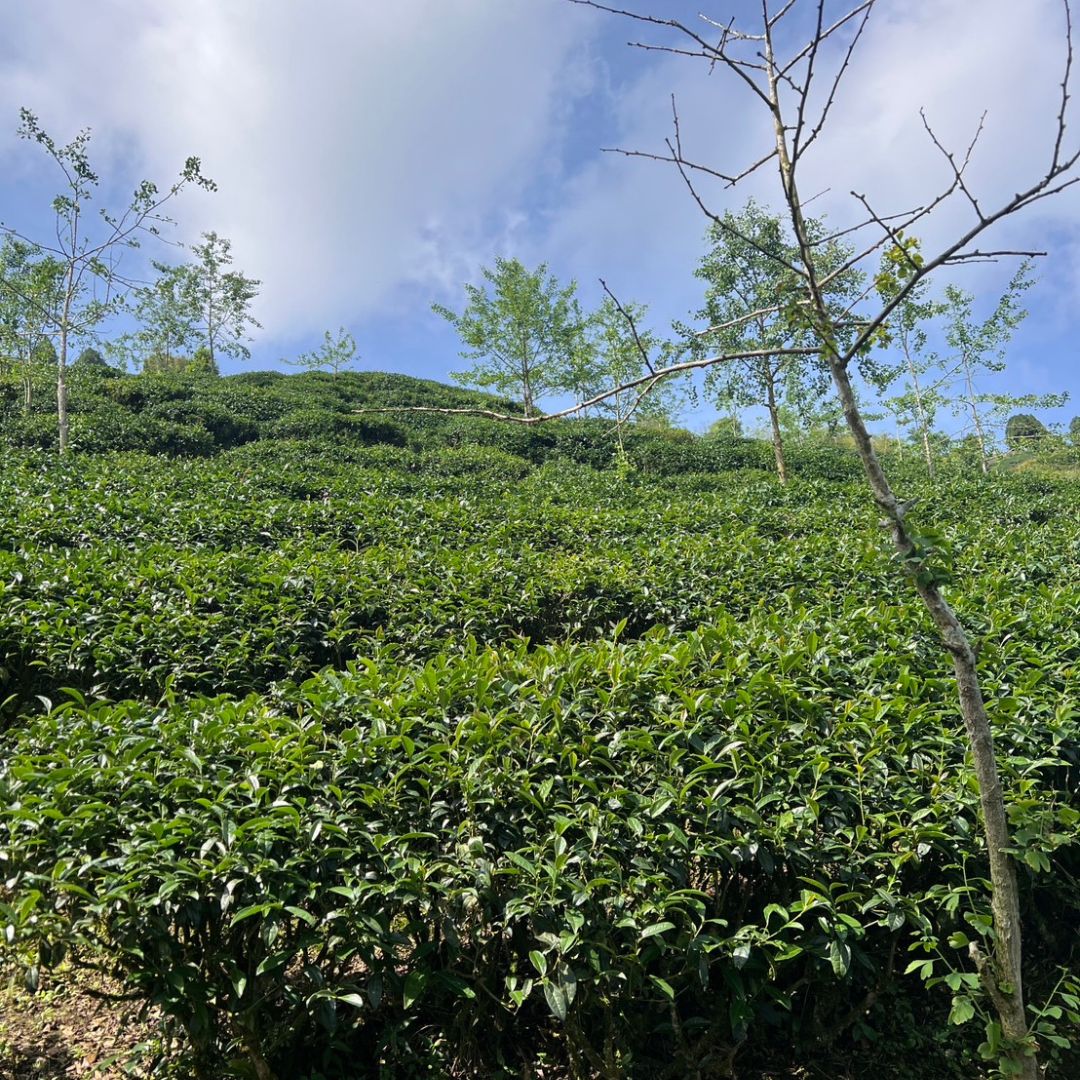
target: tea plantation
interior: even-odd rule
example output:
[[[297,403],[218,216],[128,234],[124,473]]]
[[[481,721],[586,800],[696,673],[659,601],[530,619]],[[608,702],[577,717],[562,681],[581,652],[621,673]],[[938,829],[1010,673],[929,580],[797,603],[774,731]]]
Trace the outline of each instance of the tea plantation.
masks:
[[[888,555],[852,457],[832,446],[792,452],[793,483],[780,487],[759,444],[641,432],[628,441],[629,468],[611,468],[612,442],[598,421],[529,430],[460,418],[356,414],[366,403],[474,402],[478,396],[386,377],[104,378],[72,423],[81,451],[58,460],[38,415],[7,421],[0,487],[0,918],[6,971],[32,988],[62,985],[88,968],[109,973],[122,995],[155,1006],[177,1040],[142,1054],[143,1075],[332,1079],[348,1077],[990,1077],[995,1037],[966,946],[990,933],[978,805],[948,669],[930,624]],[[957,467],[930,492],[908,477],[956,580],[949,595],[977,639],[1021,869],[1030,1002],[1050,1076],[1080,1076],[1080,480],[1021,474],[984,477]]]

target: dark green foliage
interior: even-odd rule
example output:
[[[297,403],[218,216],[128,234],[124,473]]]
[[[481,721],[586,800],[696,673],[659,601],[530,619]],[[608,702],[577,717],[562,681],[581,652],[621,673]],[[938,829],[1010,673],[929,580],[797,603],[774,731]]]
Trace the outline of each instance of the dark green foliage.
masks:
[[[151,375],[186,372],[190,363],[190,358],[182,354],[172,354],[160,352],[155,352],[147,356],[142,367],[142,373]]]
[[[1006,444],[1011,451],[1033,449],[1039,443],[1047,438],[1049,433],[1044,424],[1034,416],[1029,414],[1017,414],[1010,417],[1006,423],[1005,434]]]
[[[389,376],[105,377],[90,369],[71,438],[123,444],[136,436],[175,456],[7,451],[0,479],[0,786],[0,950],[20,975],[71,958],[117,971],[129,992],[158,1003],[187,1030],[193,1060],[207,1077],[250,1076],[252,1047],[284,1078],[568,1075],[680,1079],[738,1052],[738,1075],[841,1057],[853,1076],[977,1077],[982,1024],[952,1025],[980,1003],[960,935],[984,936],[984,853],[953,691],[931,628],[887,556],[849,453],[838,446],[792,446],[795,480],[786,490],[768,474],[769,448],[751,440],[629,429],[630,471],[612,470],[610,428],[598,421],[526,429],[469,417],[356,415],[362,394],[429,392]],[[921,527],[959,583],[951,596],[977,641],[1021,866],[1031,1000],[1043,1003],[1064,967],[1071,973],[1040,1023],[1047,1055],[1074,1034],[1080,954],[1080,734],[1072,692],[1080,659],[1078,481],[1020,474],[943,475],[932,493],[913,480]],[[45,412],[4,419],[7,438],[49,446],[53,421]],[[305,438],[268,437],[291,418]]]
[[[200,345],[195,351],[191,360],[187,366],[187,371],[193,374],[207,375],[216,377],[221,375],[217,362],[208,348]]]
[[[748,625],[720,617],[712,629],[677,640],[661,633],[639,643],[485,651],[467,643],[460,655],[409,667],[384,654],[265,701],[198,701],[163,708],[66,706],[20,735],[0,775],[0,830],[10,884],[23,899],[14,926],[54,961],[67,949],[108,958],[129,984],[180,1021],[217,1070],[245,1031],[283,1076],[297,1076],[313,1058],[333,1076],[375,1075],[379,1058],[467,1062],[474,1075],[514,1075],[538,1051],[559,1046],[610,1076],[683,1076],[705,1055],[778,1042],[810,1050],[881,980],[902,984],[911,949],[923,979],[965,967],[965,954],[945,938],[987,933],[974,880],[984,875],[976,806],[944,679],[919,677],[902,658],[882,660],[875,643],[893,631],[893,615],[866,613],[860,624],[821,629],[812,614],[769,616]],[[1080,867],[1080,729],[1055,705],[1059,671],[998,706],[1005,779],[1032,871],[1024,879],[1028,908],[1067,960],[1080,927],[1078,895],[1060,884]]]
[[[309,408],[292,411],[267,427],[267,436],[276,439],[319,439],[331,442],[344,442],[361,444],[384,443],[395,445],[404,445],[406,441],[405,433],[391,421],[374,416],[359,416],[324,408]]]
[[[81,351],[74,361],[74,365],[101,368],[108,367],[106,360],[98,350],[91,347],[87,347]]]
[[[392,411],[417,406],[454,409],[482,407],[514,415],[520,411],[513,402],[406,376],[367,372],[313,372],[291,377],[272,372],[253,372],[225,378],[207,378],[194,362],[182,357],[166,367],[150,365],[143,374],[129,377],[110,368],[73,367],[71,411],[104,418],[100,432],[83,431],[82,449],[138,450],[201,456],[256,440],[315,441],[336,445],[407,444],[420,451],[462,447],[489,448],[538,464],[565,460],[602,470],[614,467],[619,443],[611,421],[585,418],[529,427],[477,416]],[[757,440],[702,438],[683,430],[631,424],[622,433],[628,463],[645,474],[658,476],[770,467],[766,446]],[[16,447],[52,447],[45,424],[23,421],[19,393],[15,386],[0,403],[0,440]],[[809,477],[848,478],[859,473],[855,455],[836,448],[810,447],[793,451],[793,458]],[[52,407],[47,387],[43,385],[34,408],[46,414]],[[184,434],[154,427],[159,420],[184,427]]]
[[[259,439],[259,428],[255,421],[235,414],[214,400],[171,399],[156,403],[148,407],[143,415],[195,428],[202,428],[209,433],[214,448],[230,448]]]

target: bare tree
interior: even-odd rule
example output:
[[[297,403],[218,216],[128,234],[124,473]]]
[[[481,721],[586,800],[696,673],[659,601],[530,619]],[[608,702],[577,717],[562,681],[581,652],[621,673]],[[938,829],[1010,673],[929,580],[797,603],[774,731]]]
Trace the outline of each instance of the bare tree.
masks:
[[[1066,123],[1073,53],[1069,0],[1063,0],[1065,46],[1059,110],[1046,161],[1029,184],[994,206],[976,195],[966,173],[983,124],[960,154],[944,146],[923,112],[925,134],[949,167],[949,184],[906,212],[883,214],[865,194],[852,192],[861,211],[859,221],[843,233],[860,241],[848,265],[854,267],[883,250],[907,253],[903,236],[953,200],[965,203],[970,220],[934,254],[905,260],[899,287],[875,309],[861,313],[862,329],[847,341],[841,324],[855,312],[837,314],[827,303],[827,286],[842,269],[823,269],[820,244],[809,229],[799,169],[826,126],[841,84],[878,0],[861,0],[834,16],[825,0],[764,0],[753,32],[702,17],[701,27],[615,8],[595,0],[572,0],[675,35],[675,42],[639,42],[640,47],[693,58],[733,75],[756,101],[772,132],[765,154],[740,171],[725,171],[687,158],[683,151],[678,114],[673,101],[674,129],[664,154],[640,154],[673,164],[703,212],[716,224],[725,220],[710,209],[697,186],[699,178],[721,179],[730,187],[767,165],[776,169],[799,253],[789,264],[801,280],[801,318],[816,335],[873,495],[901,563],[931,617],[955,670],[960,708],[973,755],[990,866],[995,936],[989,957],[973,942],[970,951],[984,989],[999,1017],[1011,1072],[1030,1080],[1040,1076],[1036,1047],[1025,1016],[1019,898],[1005,803],[997,767],[990,722],[977,674],[976,656],[967,632],[942,594],[927,545],[908,521],[908,504],[897,497],[877,457],[854,393],[851,371],[899,309],[929,275],[942,268],[1012,256],[1029,257],[1043,253],[981,249],[978,241],[995,225],[1075,183],[1079,151],[1066,150]],[[813,21],[808,42],[782,48],[777,43],[790,41],[808,7]]]

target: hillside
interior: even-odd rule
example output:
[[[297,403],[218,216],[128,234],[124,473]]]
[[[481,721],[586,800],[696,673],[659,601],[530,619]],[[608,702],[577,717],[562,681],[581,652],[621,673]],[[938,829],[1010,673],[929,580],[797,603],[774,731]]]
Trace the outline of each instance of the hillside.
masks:
[[[521,412],[516,403],[461,388],[399,374],[363,372],[283,374],[276,372],[254,372],[224,377],[183,374],[126,375],[107,368],[75,366],[71,374],[72,447],[84,451],[132,450],[186,457],[205,457],[252,443],[307,440],[352,447],[380,445],[425,450],[460,447],[489,448],[516,455],[534,465],[558,459],[605,468],[615,463],[616,441],[612,422],[589,418],[553,422],[530,428],[478,417],[399,412],[361,414],[361,410],[399,407],[484,408],[512,415]],[[767,447],[756,440],[698,438],[683,430],[629,425],[623,439],[632,466],[657,475],[747,467],[773,468]],[[56,442],[55,406],[47,379],[35,388],[33,410],[26,415],[16,383],[0,384],[0,443],[23,449],[54,449]],[[818,475],[857,476],[855,456],[818,446],[793,450],[795,468],[808,462]]]
[[[120,376],[91,372],[73,397],[80,449],[64,458],[27,444],[52,418],[7,407],[0,495],[0,917],[4,965],[28,990],[4,992],[0,1071],[26,1080],[107,1056],[75,1031],[102,985],[152,1010],[107,1045],[146,1074],[157,1054],[177,1076],[334,1080],[357,1077],[670,1077],[798,1078],[811,1074],[968,1080],[992,1074],[978,1047],[986,1035],[963,941],[987,933],[985,842],[948,671],[926,617],[885,552],[850,453],[820,444],[793,451],[793,483],[780,486],[761,443],[642,428],[627,433],[628,460],[616,467],[610,427],[591,419],[535,428],[432,414],[356,416],[356,409],[394,403],[462,407],[491,399],[397,375]],[[930,489],[910,472],[905,486],[928,503],[953,602],[976,635],[1020,856],[1031,999],[1048,1000],[1045,1052],[1070,1076],[1080,960],[1080,727],[1075,706],[1080,549],[1076,480],[956,468]],[[61,1040],[41,1018],[60,1015]]]

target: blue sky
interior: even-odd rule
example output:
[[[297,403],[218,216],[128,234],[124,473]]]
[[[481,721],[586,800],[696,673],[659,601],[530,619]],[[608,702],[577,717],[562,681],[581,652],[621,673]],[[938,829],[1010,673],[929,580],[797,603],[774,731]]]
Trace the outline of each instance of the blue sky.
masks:
[[[462,287],[498,254],[547,264],[560,279],[578,279],[585,302],[596,303],[600,275],[624,298],[647,304],[659,332],[698,306],[700,287],[693,277],[706,222],[670,168],[599,152],[604,145],[659,150],[670,129],[670,94],[677,93],[689,150],[716,167],[737,167],[768,147],[768,130],[744,89],[692,62],[626,48],[628,37],[665,40],[620,20],[557,0],[404,0],[380,4],[330,0],[303,5],[286,0],[102,0],[94,5],[38,0],[0,11],[0,176],[0,218],[31,233],[45,231],[56,180],[39,150],[14,138],[19,105],[30,107],[60,140],[89,125],[102,205],[115,205],[142,175],[167,182],[189,154],[198,154],[220,187],[216,196],[185,195],[175,204],[176,240],[189,243],[210,228],[232,239],[237,266],[263,281],[250,368],[270,367],[320,342],[324,329],[345,325],[358,339],[362,366],[443,379],[459,365],[456,338],[429,305],[460,303]],[[991,202],[1037,172],[1049,146],[1062,53],[1060,0],[981,0],[976,17],[970,0],[880,0],[829,131],[808,169],[807,184],[827,191],[815,205],[838,225],[853,220],[852,190],[866,191],[884,211],[917,202],[942,181],[942,165],[920,128],[920,106],[952,144],[967,139],[984,109],[990,110],[972,175]],[[1080,414],[1075,312],[1080,294],[1080,201],[1072,192],[1007,225],[1000,243],[1045,249],[1027,320],[1010,347],[1008,373],[987,389],[1024,393],[1068,390],[1074,401],[1047,420]],[[632,0],[639,8],[694,22],[700,9],[722,21],[760,10],[744,0]],[[970,267],[957,281],[991,307],[1014,266]],[[776,204],[776,178],[764,174],[733,192],[708,192],[714,209],[738,208],[749,195]],[[965,223],[960,205],[943,212],[925,237],[928,247]],[[699,428],[711,417],[707,407],[684,422]]]

